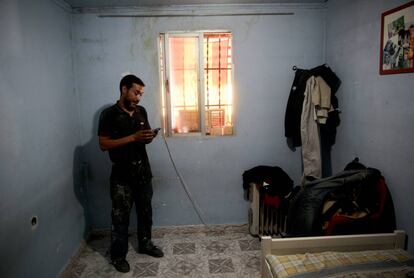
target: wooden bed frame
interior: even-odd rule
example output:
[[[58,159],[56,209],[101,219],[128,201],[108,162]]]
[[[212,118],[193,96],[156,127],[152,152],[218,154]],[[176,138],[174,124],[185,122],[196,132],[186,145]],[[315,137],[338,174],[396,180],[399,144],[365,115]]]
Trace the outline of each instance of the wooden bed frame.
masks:
[[[286,238],[272,238],[268,236],[261,237],[261,269],[262,277],[269,278],[273,278],[269,265],[265,259],[265,256],[269,254],[280,255],[299,254],[320,252],[329,251],[354,251],[373,250],[396,249],[406,249],[406,232],[401,230],[397,230],[391,233],[353,235],[329,236],[308,237]]]

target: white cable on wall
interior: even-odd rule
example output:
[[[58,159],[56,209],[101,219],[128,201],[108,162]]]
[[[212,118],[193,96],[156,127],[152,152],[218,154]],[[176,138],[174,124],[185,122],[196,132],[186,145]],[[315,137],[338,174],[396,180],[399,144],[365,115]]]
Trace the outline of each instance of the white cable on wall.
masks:
[[[171,153],[166,139],[164,135],[162,135],[163,140],[164,142],[172,164],[175,171],[186,194],[191,202],[192,205],[198,217],[202,224],[206,225],[206,223],[203,216],[202,217],[203,214],[201,210],[197,205],[194,200],[191,194],[188,189],[188,187],[184,181],[184,180],[177,167],[176,166]]]

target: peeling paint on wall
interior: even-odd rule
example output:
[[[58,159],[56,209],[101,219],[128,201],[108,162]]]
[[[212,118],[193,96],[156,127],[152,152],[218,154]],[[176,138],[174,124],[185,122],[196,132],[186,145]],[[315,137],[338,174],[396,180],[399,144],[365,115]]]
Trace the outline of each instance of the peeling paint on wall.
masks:
[[[99,38],[95,39],[87,38],[82,38],[81,41],[83,43],[88,43],[95,44],[93,43],[99,44],[106,43],[107,41],[107,39],[97,39]]]
[[[251,16],[247,21],[246,19],[245,24],[244,22],[245,28],[243,28],[243,32],[241,34],[241,38],[239,42],[246,42],[249,37],[252,27],[258,23],[260,19],[259,20],[259,16]]]

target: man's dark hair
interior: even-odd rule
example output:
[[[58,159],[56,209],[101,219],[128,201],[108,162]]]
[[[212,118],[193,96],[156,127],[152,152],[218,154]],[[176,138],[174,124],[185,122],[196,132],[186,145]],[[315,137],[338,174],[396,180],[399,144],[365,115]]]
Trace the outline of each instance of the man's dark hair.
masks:
[[[121,79],[119,88],[120,90],[121,95],[122,93],[122,87],[125,86],[129,90],[133,85],[135,83],[141,86],[145,86],[144,82],[141,79],[134,75],[126,75]]]

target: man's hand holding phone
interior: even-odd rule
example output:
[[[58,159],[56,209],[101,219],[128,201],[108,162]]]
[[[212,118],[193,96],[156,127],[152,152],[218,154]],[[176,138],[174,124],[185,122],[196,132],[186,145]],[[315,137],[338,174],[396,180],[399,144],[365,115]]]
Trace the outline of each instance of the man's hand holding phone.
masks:
[[[153,129],[154,137],[156,137],[158,133],[158,132],[162,129],[158,127],[158,128]]]

